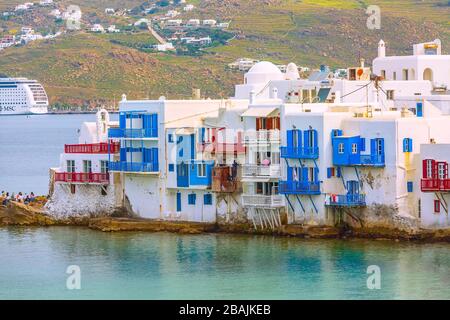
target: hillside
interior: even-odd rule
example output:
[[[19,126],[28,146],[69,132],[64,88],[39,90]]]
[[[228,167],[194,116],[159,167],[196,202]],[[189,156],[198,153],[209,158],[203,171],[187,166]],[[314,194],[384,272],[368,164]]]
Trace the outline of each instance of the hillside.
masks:
[[[410,54],[412,43],[431,40],[439,37],[443,42],[445,52],[450,44],[450,7],[447,0],[432,0],[428,1],[412,0],[375,1],[381,8],[382,17],[381,30],[369,30],[366,26],[366,0],[227,0],[198,0],[187,2],[196,4],[196,11],[182,15],[182,19],[195,18],[214,18],[224,21],[231,21],[230,29],[237,37],[228,44],[212,48],[200,57],[178,56],[174,53],[148,53],[134,49],[133,42],[155,42],[149,35],[139,33],[121,41],[111,41],[113,36],[88,34],[82,32],[70,34],[51,40],[37,41],[24,47],[8,49],[0,52],[0,72],[15,76],[24,76],[41,80],[53,101],[81,104],[111,103],[125,93],[131,98],[157,98],[162,95],[172,98],[189,97],[192,87],[200,87],[206,97],[225,97],[232,94],[234,83],[242,81],[242,74],[225,71],[225,66],[237,58],[244,57],[269,60],[278,63],[295,62],[300,65],[316,67],[324,63],[336,68],[356,64],[361,55],[369,62],[374,58],[378,41],[382,37],[388,44],[388,54]],[[85,12],[97,12],[93,16],[101,16],[105,7],[118,5],[133,8],[145,1],[65,0],[59,2],[79,4]]]

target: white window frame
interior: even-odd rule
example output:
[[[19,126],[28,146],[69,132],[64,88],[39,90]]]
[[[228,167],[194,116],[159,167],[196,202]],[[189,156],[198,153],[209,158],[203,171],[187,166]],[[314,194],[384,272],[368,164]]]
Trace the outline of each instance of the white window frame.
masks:
[[[357,154],[358,152],[358,147],[357,143],[352,143],[352,154]]]
[[[338,146],[338,154],[344,154],[345,150],[345,148],[344,143],[339,143]]]
[[[102,174],[104,174],[108,173],[108,161],[104,160],[101,160],[100,163],[100,169]]]
[[[206,164],[204,163],[201,163],[197,164],[198,168],[197,166],[197,171],[198,177],[206,177]]]
[[[67,172],[70,173],[75,173],[76,171],[75,160],[67,160],[66,164],[67,166]]]
[[[447,178],[445,176],[445,163],[438,163],[438,177],[439,179],[443,179]]]
[[[90,160],[83,160],[83,173],[92,173],[92,161]]]
[[[427,160],[427,178],[432,178],[433,176],[433,161],[431,160]]]

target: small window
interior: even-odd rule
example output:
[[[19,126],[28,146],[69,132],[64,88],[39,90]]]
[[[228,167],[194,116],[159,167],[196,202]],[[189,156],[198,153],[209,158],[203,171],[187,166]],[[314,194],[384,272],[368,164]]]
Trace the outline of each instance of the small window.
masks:
[[[384,79],[386,79],[386,71],[385,70],[381,70],[381,77]]]
[[[174,134],[168,134],[168,141],[169,143],[173,143],[174,142],[173,135]]]
[[[397,80],[397,73],[395,72],[393,72],[393,80]]]
[[[334,167],[330,167],[332,168],[328,168],[327,171],[327,177],[330,178],[335,177],[336,175],[336,171]]]
[[[212,194],[205,194],[204,197],[204,205],[212,205]]]
[[[206,164],[202,163],[203,164],[198,164],[198,177],[206,177]]]
[[[394,100],[395,96],[395,91],[393,90],[387,90],[386,92],[387,100]]]
[[[411,138],[405,138],[403,141],[403,152],[408,153],[413,152],[413,142]]]
[[[108,161],[102,160],[101,159],[100,164],[101,173],[104,174],[108,173]]]
[[[414,182],[411,181],[407,182],[407,189],[408,193],[412,193],[413,191],[413,183]]]
[[[342,176],[342,170],[339,166],[337,169],[336,176],[337,178],[341,178]]]
[[[434,200],[434,213],[440,213],[441,204],[440,200]]]
[[[196,194],[189,194],[188,197],[188,204],[191,205],[195,205],[196,203]]]
[[[344,154],[344,149],[345,151],[344,145],[343,143],[339,143],[338,148],[338,153],[340,154]]]
[[[174,172],[174,164],[169,164],[168,166],[169,172]]]
[[[358,144],[354,143],[352,145],[352,154],[357,154],[358,152]]]
[[[71,187],[71,193],[74,194],[76,193],[76,185],[71,184],[73,185],[69,186]]]
[[[75,161],[73,160],[67,160],[67,172],[70,173],[75,173],[76,169],[75,165]]]
[[[107,194],[107,187],[106,186],[102,186],[101,189],[101,194],[102,196],[106,196]]]

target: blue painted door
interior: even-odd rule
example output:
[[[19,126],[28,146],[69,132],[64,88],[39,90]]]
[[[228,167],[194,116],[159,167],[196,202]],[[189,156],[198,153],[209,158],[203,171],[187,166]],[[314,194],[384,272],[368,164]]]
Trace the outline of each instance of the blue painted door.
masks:
[[[177,194],[177,212],[181,212],[182,210],[181,195],[181,194],[179,191]]]
[[[417,117],[423,117],[423,103],[417,103],[416,108],[416,113]]]

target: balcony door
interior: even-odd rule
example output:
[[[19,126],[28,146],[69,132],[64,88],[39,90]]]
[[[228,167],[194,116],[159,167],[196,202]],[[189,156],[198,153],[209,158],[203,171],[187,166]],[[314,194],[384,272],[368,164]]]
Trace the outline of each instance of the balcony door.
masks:
[[[70,173],[74,173],[76,172],[75,161],[73,160],[67,160],[67,172]]]
[[[83,160],[83,173],[92,173],[92,161],[90,160]]]

